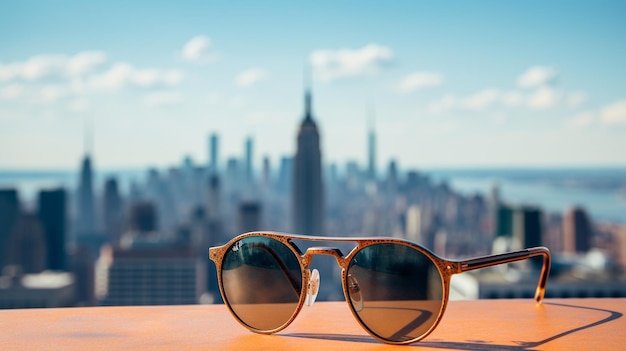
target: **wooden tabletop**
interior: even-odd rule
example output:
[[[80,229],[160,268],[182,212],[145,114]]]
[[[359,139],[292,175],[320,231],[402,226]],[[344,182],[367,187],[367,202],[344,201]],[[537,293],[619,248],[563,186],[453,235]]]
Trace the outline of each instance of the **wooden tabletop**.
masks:
[[[225,350],[314,350],[406,348],[419,347],[427,349],[474,350],[614,350],[626,348],[626,299],[549,299],[537,307],[532,299],[518,300],[450,301],[442,321],[434,332],[424,340],[407,346],[386,345],[369,336],[354,319],[345,302],[317,302],[311,307],[304,307],[297,318],[288,328],[274,335],[262,335],[249,332],[235,321],[224,305],[204,305],[129,307],[101,307],[41,309],[0,310],[0,350]]]

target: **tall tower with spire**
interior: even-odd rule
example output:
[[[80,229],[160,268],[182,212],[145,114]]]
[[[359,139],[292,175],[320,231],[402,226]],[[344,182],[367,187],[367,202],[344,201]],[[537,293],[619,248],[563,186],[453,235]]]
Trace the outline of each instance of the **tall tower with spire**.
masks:
[[[299,234],[314,235],[324,235],[324,217],[323,213],[324,201],[322,174],[322,166],[319,131],[312,114],[312,98],[310,88],[307,88],[305,94],[305,104],[304,117],[300,125],[297,137],[297,150],[293,162],[292,223],[294,232]]]
[[[209,171],[214,174],[218,174],[218,151],[219,137],[217,133],[211,133],[209,140]]]
[[[81,166],[78,192],[77,211],[77,236],[86,236],[95,234],[96,230],[95,205],[93,182],[93,174],[91,156],[91,143],[92,143],[90,130],[86,127],[85,134],[85,154]]]
[[[374,122],[374,113],[373,108],[370,112],[369,121],[368,120],[369,128],[367,141],[368,147],[368,179],[372,181],[376,181],[376,138]]]
[[[246,138],[245,145],[245,177],[246,185],[249,186],[253,183],[254,179],[253,160],[253,140],[251,136]]]

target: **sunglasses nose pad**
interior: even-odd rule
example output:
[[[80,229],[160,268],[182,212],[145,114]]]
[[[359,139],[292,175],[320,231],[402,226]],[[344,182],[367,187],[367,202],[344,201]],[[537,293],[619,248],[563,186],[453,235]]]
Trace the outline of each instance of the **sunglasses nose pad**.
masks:
[[[347,280],[348,285],[347,287],[351,301],[353,307],[356,312],[360,312],[364,308],[363,301],[361,294],[360,285],[359,287],[358,280],[353,275],[349,274]]]
[[[312,306],[315,301],[319,291],[320,281],[320,277],[319,273],[317,269],[313,269],[313,271],[311,272],[307,290],[307,295],[305,301],[305,306]]]

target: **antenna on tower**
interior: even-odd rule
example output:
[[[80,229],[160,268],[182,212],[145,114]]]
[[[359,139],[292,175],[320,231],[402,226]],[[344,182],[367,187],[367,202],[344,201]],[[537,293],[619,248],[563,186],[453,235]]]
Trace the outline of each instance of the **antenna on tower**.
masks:
[[[369,179],[375,181],[376,179],[376,146],[375,123],[375,111],[374,104],[370,103],[367,109],[366,116],[367,114],[367,123],[369,126],[367,136],[368,167]]]
[[[303,80],[305,95],[305,119],[312,119],[312,83],[313,79],[312,74],[312,70],[309,64],[305,64],[303,71]]]
[[[375,129],[375,104],[371,101],[366,111],[368,127],[370,131],[374,131]]]
[[[312,90],[313,81],[314,79],[314,75],[313,68],[311,64],[307,62],[307,63],[304,64],[303,69],[303,82],[305,90]]]

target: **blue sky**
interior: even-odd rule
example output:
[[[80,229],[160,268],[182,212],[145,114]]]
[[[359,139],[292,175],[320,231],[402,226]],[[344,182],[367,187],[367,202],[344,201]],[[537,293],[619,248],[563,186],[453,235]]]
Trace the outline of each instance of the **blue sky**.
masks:
[[[269,2],[162,2],[2,1],[0,9],[0,168],[56,169],[77,167],[84,150],[84,125],[94,125],[93,151],[97,168],[119,168],[173,165],[189,154],[198,162],[207,162],[207,134],[218,131],[221,138],[221,158],[243,155],[245,136],[254,136],[256,158],[268,154],[275,164],[280,156],[294,153],[296,128],[302,115],[303,77],[308,66],[313,74],[314,112],[322,134],[323,157],[326,162],[365,161],[368,114],[373,114],[378,137],[378,165],[382,170],[393,156],[403,167],[626,166],[626,2],[535,1],[515,2],[478,1],[468,2],[428,1],[393,3],[363,1]]]

